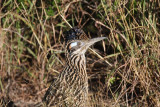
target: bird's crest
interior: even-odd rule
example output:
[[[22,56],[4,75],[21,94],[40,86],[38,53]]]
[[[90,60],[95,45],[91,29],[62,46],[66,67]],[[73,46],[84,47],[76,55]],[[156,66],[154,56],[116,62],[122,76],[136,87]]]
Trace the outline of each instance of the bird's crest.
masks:
[[[66,32],[65,39],[65,43],[69,42],[67,41],[76,40],[88,40],[89,39],[82,29],[78,28],[79,27],[75,27]]]

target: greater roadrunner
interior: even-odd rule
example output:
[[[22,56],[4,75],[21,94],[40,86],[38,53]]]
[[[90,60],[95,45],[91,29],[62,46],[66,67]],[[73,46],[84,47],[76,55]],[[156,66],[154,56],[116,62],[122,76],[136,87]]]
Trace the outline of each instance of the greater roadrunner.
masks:
[[[43,102],[45,106],[56,106],[61,107],[59,106],[75,107],[86,107],[88,94],[88,81],[86,69],[86,62],[85,53],[88,48],[96,42],[97,42],[106,38],[104,37],[99,37],[91,39],[89,39],[81,29],[77,28],[72,28],[74,29],[69,30],[65,38],[65,48],[66,62],[66,66],[63,71],[59,74],[58,78],[51,84],[46,93],[43,99]]]

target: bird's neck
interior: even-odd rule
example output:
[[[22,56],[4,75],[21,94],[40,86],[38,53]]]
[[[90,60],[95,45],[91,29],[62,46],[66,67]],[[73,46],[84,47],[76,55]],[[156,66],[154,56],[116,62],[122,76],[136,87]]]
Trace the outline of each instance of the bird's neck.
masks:
[[[76,72],[80,74],[78,75],[87,75],[86,70],[86,59],[84,54],[79,55],[75,54],[69,57],[67,63],[68,61],[67,65],[68,63],[68,66],[72,67],[73,70],[74,68]]]

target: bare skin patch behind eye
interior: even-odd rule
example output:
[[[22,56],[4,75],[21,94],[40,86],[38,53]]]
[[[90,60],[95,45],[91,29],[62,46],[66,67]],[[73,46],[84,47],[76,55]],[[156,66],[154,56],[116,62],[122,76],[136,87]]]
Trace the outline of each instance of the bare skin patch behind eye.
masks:
[[[77,42],[74,42],[70,44],[69,49],[70,49],[75,46],[77,46]]]

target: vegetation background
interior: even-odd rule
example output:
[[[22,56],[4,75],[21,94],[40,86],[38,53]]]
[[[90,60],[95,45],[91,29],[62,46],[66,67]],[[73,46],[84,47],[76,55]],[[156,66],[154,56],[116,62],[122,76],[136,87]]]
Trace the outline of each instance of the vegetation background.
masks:
[[[13,106],[13,104],[23,106],[40,101],[51,82],[57,77],[58,73],[62,71],[65,65],[64,46],[63,40],[64,42],[65,31],[69,30],[73,26],[78,26],[83,29],[88,36],[92,38],[94,37],[103,36],[107,37],[107,40],[95,44],[93,48],[86,53],[87,59],[87,69],[89,80],[89,98],[90,100],[89,105],[95,107],[131,107],[129,106],[138,107],[160,107],[160,29],[160,0],[0,0],[0,106]]]

